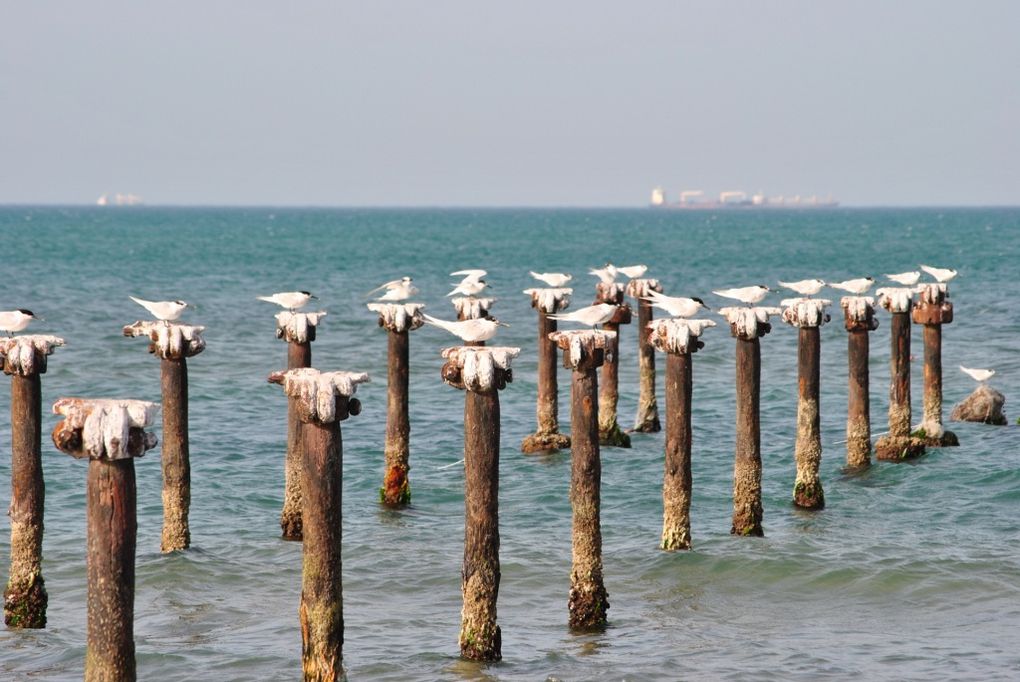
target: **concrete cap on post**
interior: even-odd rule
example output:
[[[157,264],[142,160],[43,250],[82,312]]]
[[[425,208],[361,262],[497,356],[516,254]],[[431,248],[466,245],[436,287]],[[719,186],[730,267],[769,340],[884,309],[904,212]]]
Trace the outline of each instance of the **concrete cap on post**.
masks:
[[[506,384],[512,382],[511,360],[521,353],[519,348],[509,347],[491,347],[457,346],[443,349],[441,355],[446,361],[442,367],[441,374],[444,382],[456,388],[480,393],[484,393],[505,388]]]
[[[150,341],[149,352],[163,359],[177,359],[195,356],[205,349],[206,343],[201,334],[205,330],[205,326],[193,326],[161,321],[138,321],[132,324],[123,327],[123,335],[127,337],[148,337]]]
[[[938,325],[951,323],[953,319],[953,305],[948,300],[947,283],[922,283],[915,288],[919,296],[918,304],[913,308],[912,317],[914,323],[926,325]]]
[[[288,397],[297,399],[298,414],[302,422],[313,422],[328,423],[345,420],[350,416],[359,414],[361,410],[360,401],[352,397],[356,391],[357,385],[369,381],[369,374],[343,371],[323,372],[313,368],[297,368],[271,373],[268,382],[282,385],[285,393]]]
[[[868,296],[845,296],[840,299],[840,304],[844,312],[845,329],[849,332],[858,331],[873,331],[878,328],[879,322],[874,316],[874,310],[875,298]]]
[[[160,408],[159,404],[140,400],[71,398],[59,398],[53,405],[53,413],[65,416],[52,431],[53,442],[59,450],[76,458],[111,460],[129,459],[143,456],[145,452],[155,447],[158,441],[155,434],[143,430],[150,425]]]
[[[559,287],[555,288],[531,288],[523,290],[523,294],[531,296],[531,306],[548,314],[552,314],[565,309],[569,306],[573,289],[565,287]]]
[[[916,290],[912,287],[886,287],[876,290],[879,304],[890,313],[905,313],[910,312],[913,304],[913,295]]]
[[[304,313],[289,311],[281,311],[275,315],[277,322],[276,337],[282,339],[289,343],[305,344],[314,341],[316,337],[316,328],[322,317],[326,316],[327,312],[323,311]]]
[[[828,322],[832,319],[825,309],[833,302],[825,299],[803,298],[782,299],[781,304],[784,308],[781,315],[783,321],[792,326],[803,328],[814,327],[819,327]]]
[[[471,296],[469,297],[456,297],[450,300],[458,314],[458,319],[463,320],[488,318],[491,305],[498,299],[492,298],[480,298]]]
[[[769,319],[771,315],[782,315],[782,308],[766,306],[764,307],[729,307],[721,308],[718,312],[726,319],[730,326],[732,336],[748,342],[764,336],[770,332],[772,328]]]
[[[42,374],[46,372],[47,364],[47,357],[52,354],[56,347],[65,345],[65,341],[61,338],[48,335],[26,335],[24,336],[0,337],[0,366],[5,374],[10,375],[29,376],[35,374]]]
[[[425,308],[425,304],[415,303],[368,303],[367,307],[371,311],[379,314],[378,325],[392,332],[401,333],[417,329],[424,325],[424,320],[421,311]]]
[[[636,299],[643,299],[648,297],[651,290],[662,294],[663,289],[661,284],[657,279],[651,278],[640,278],[630,280],[626,285],[625,289],[626,295]]]
[[[657,350],[670,354],[681,354],[692,353],[704,347],[704,343],[698,339],[705,329],[709,327],[717,326],[713,320],[672,318],[655,320],[649,323],[647,332],[649,343]]]
[[[582,371],[602,365],[606,358],[606,349],[611,349],[611,342],[616,338],[616,332],[601,330],[570,330],[553,332],[548,336],[564,353],[564,367],[578,371]]]

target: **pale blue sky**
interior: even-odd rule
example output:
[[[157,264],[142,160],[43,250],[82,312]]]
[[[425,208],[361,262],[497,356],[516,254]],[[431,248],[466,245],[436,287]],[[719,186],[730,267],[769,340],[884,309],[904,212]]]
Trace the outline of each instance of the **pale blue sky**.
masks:
[[[459,0],[341,2],[333,1],[21,2],[2,0],[0,21],[0,203],[90,203],[102,192],[136,192],[153,204],[211,204],[636,206],[646,204],[651,187],[661,184],[674,195],[682,188],[763,190],[770,194],[832,194],[846,204],[1020,204],[1020,2],[596,2],[575,0],[499,3]]]

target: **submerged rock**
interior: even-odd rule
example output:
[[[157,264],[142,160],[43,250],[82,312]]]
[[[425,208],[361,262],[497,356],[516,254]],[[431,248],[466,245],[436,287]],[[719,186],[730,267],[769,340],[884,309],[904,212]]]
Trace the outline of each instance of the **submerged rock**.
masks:
[[[950,418],[955,421],[983,422],[987,424],[1000,425],[1008,424],[1003,411],[1005,400],[1004,395],[998,391],[982,383],[968,397],[953,408]]]

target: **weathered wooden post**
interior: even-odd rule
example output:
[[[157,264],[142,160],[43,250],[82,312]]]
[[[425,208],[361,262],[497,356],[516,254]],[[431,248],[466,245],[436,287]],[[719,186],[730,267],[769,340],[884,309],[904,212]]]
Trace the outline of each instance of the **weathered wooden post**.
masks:
[[[523,293],[530,296],[532,307],[538,311],[538,370],[537,429],[535,433],[526,437],[522,443],[521,450],[526,453],[540,452],[570,448],[570,436],[559,433],[558,410],[557,345],[550,338],[550,334],[557,331],[557,321],[548,316],[565,309],[569,306],[572,288],[558,288],[527,288]]]
[[[773,307],[727,307],[719,310],[720,314],[728,320],[732,336],[736,339],[736,440],[734,475],[734,510],[731,534],[746,536],[765,536],[762,526],[763,512],[761,489],[760,406],[760,338],[772,331],[768,316],[781,314],[781,309]]]
[[[143,430],[151,424],[159,404],[134,400],[60,398],[53,404],[53,412],[65,416],[53,429],[52,438],[56,448],[76,458],[88,458],[87,503],[87,647],[84,679],[88,682],[129,682],[137,679],[133,634],[136,537],[136,493],[134,459],[157,445],[156,434]]]
[[[409,440],[410,432],[409,409],[409,336],[411,331],[420,328],[424,323],[421,311],[426,306],[416,303],[369,303],[368,309],[379,314],[378,325],[388,330],[388,390],[386,436],[384,451],[386,469],[380,493],[380,503],[392,507],[402,507],[411,503],[411,493],[409,478]]]
[[[569,627],[580,631],[604,628],[607,621],[606,612],[610,607],[603,577],[602,544],[600,517],[601,466],[599,436],[599,401],[597,370],[613,346],[616,334],[610,331],[574,330],[554,332],[551,337],[563,351],[564,366],[573,370],[571,390],[571,451],[572,461],[570,495],[572,510],[572,558],[571,585],[568,599]]]
[[[342,495],[342,439],[340,422],[361,412],[361,404],[354,396],[357,385],[369,381],[368,374],[347,372],[321,372],[312,368],[297,368],[271,374],[268,381],[281,384],[302,423],[303,459],[301,471],[303,537],[302,591],[299,613],[302,636],[302,657],[303,679],[307,681],[328,682],[344,679],[342,650],[344,631],[342,603],[341,509]]]
[[[877,458],[881,460],[899,461],[920,456],[925,452],[923,440],[911,436],[911,408],[910,349],[911,321],[910,316],[913,304],[913,287],[888,287],[877,290],[879,304],[892,314],[891,326],[891,354],[890,361],[891,377],[889,399],[889,425],[888,434],[878,439],[874,449]]]
[[[647,299],[652,291],[662,293],[662,287],[656,278],[630,279],[626,286],[626,294],[637,301],[638,317],[638,326],[639,392],[638,407],[633,431],[646,433],[659,432],[661,427],[656,396],[656,374],[654,350],[649,341],[647,331],[653,317],[652,307]]]
[[[464,431],[465,501],[465,532],[462,574],[462,622],[459,638],[461,656],[467,660],[501,661],[501,631],[497,623],[497,601],[500,578],[498,505],[499,471],[500,408],[498,392],[512,381],[511,362],[521,351],[517,348],[499,347],[483,348],[461,346],[443,349],[442,355],[446,360],[441,372],[444,382],[465,391]]]
[[[798,507],[813,510],[824,508],[824,493],[819,474],[822,451],[820,428],[820,327],[831,319],[825,308],[831,304],[830,300],[810,298],[795,298],[782,301],[782,320],[788,324],[798,328],[798,388],[797,433],[795,449],[796,475],[793,493],[793,504]]]
[[[4,592],[4,619],[7,626],[14,628],[45,628],[47,619],[48,597],[41,569],[45,489],[41,457],[41,376],[46,370],[48,357],[56,347],[64,345],[63,339],[43,334],[0,338],[0,368],[11,377],[11,420],[12,444],[10,521],[11,525],[10,566],[9,579]]]
[[[706,327],[717,325],[712,320],[664,319],[651,322],[641,329],[647,336],[651,347],[667,354],[665,378],[665,405],[666,413],[665,458],[663,486],[663,528],[660,546],[667,551],[691,549],[690,507],[692,488],[691,461],[692,430],[691,419],[692,381],[692,354],[705,345],[698,338]]]
[[[144,336],[150,340],[149,352],[161,358],[161,386],[163,430],[161,461],[163,482],[162,497],[164,514],[160,550],[165,553],[186,549],[190,546],[189,512],[191,499],[188,424],[188,383],[186,359],[203,351],[206,345],[201,335],[204,326],[190,326],[164,321],[138,321],[123,328],[123,335],[130,337]]]
[[[604,350],[604,359],[601,363],[602,371],[598,411],[600,445],[631,448],[631,437],[619,428],[617,411],[618,399],[618,371],[619,327],[623,324],[629,324],[632,319],[632,313],[628,304],[624,303],[624,284],[617,282],[606,283],[600,281],[596,286],[596,297],[594,304],[604,303],[619,306],[613,317],[602,326],[605,331],[612,332],[612,336],[607,336],[608,345]]]
[[[953,322],[953,305],[948,299],[947,283],[925,283],[918,286],[919,300],[912,312],[913,323],[923,325],[924,361],[924,397],[922,422],[914,435],[922,440],[926,446],[936,447],[959,446],[959,440],[955,433],[944,429],[942,419],[942,361],[941,357],[942,325]]]
[[[879,322],[874,316],[874,298],[867,296],[847,296],[841,298],[840,303],[844,313],[845,328],[848,333],[848,414],[846,431],[847,443],[846,463],[848,468],[857,469],[871,466],[871,438],[869,372],[870,332],[878,328]]]
[[[289,399],[287,449],[284,468],[285,478],[284,498],[280,521],[283,539],[298,541],[302,539],[301,498],[301,464],[303,460],[301,431],[302,423],[298,415],[294,399]],[[326,312],[303,313],[291,311],[281,311],[275,315],[277,321],[276,336],[288,343],[288,369],[310,367],[312,362],[311,343],[315,341],[317,325]]]

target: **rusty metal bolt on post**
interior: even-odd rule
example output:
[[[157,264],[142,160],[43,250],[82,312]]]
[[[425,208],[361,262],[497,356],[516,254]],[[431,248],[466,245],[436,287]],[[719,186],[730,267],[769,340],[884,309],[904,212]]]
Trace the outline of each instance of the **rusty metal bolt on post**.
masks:
[[[302,422],[298,415],[294,399],[289,399],[287,445],[284,469],[284,497],[280,520],[282,539],[298,541],[302,540],[301,464],[303,460],[302,443]],[[315,341],[318,324],[327,313],[323,311],[308,313],[282,311],[276,314],[276,337],[288,343],[288,369],[310,367],[312,363],[311,343]]]
[[[499,347],[483,348],[461,346],[443,349],[442,356],[446,360],[440,372],[444,382],[465,392],[464,429],[465,503],[465,527],[462,573],[462,621],[459,637],[461,658],[488,662],[501,660],[501,630],[497,623],[497,600],[500,580],[498,511],[500,412],[498,392],[512,381],[511,360],[521,352],[519,348]]]
[[[531,297],[531,305],[538,311],[538,356],[537,381],[538,385],[537,406],[537,428],[535,433],[528,436],[522,442],[521,450],[525,453],[545,452],[570,448],[570,437],[559,432],[558,407],[557,346],[548,336],[557,330],[557,320],[548,317],[569,307],[572,288],[557,287],[559,288],[527,288],[523,293]]]
[[[874,316],[874,298],[867,296],[847,296],[841,298],[840,304],[844,312],[844,325],[848,335],[848,412],[846,432],[847,455],[846,464],[849,470],[867,468],[871,463],[871,439],[869,374],[870,332],[878,328],[879,322]]]
[[[650,344],[647,331],[653,318],[652,307],[647,299],[652,291],[662,293],[662,287],[658,280],[649,278],[630,279],[626,286],[626,294],[637,301],[638,317],[638,327],[639,391],[638,406],[633,431],[645,433],[659,432],[661,427],[656,396],[656,374],[654,350]]]
[[[959,440],[955,433],[944,429],[942,419],[942,360],[941,356],[942,336],[942,325],[953,322],[953,306],[949,299],[946,283],[924,283],[918,287],[919,300],[912,312],[913,323],[923,325],[924,361],[924,381],[923,416],[920,424],[912,435],[923,440],[926,446],[935,447],[958,446]]]
[[[900,461],[921,456],[925,453],[924,440],[911,436],[911,404],[910,349],[911,321],[910,317],[913,304],[914,289],[909,287],[887,287],[877,290],[879,304],[891,313],[890,335],[891,339],[889,410],[888,415],[889,421],[888,434],[878,439],[873,449],[878,460]]]
[[[599,436],[599,408],[597,371],[612,347],[616,334],[610,331],[556,331],[550,336],[563,352],[563,366],[573,370],[571,390],[572,458],[570,497],[572,509],[572,564],[568,602],[569,626],[576,631],[600,630],[605,627],[610,606],[603,576],[602,543],[600,516],[601,467]]]
[[[832,304],[830,300],[810,298],[795,298],[782,301],[782,320],[798,329],[798,388],[797,433],[795,449],[796,475],[793,493],[793,504],[800,508],[816,511],[825,507],[824,493],[819,474],[822,452],[820,428],[820,327],[831,319],[825,308]]]
[[[692,489],[691,458],[692,436],[691,410],[693,371],[691,355],[705,345],[699,338],[705,328],[717,325],[713,320],[664,319],[652,321],[641,329],[646,334],[651,347],[667,354],[665,378],[665,400],[666,422],[663,491],[663,526],[660,547],[666,551],[686,550],[691,548],[690,508]]]
[[[383,483],[380,489],[380,503],[393,508],[405,507],[411,503],[411,488],[409,480],[410,432],[409,409],[409,333],[425,324],[421,312],[426,305],[417,303],[367,303],[368,309],[379,314],[378,325],[388,331],[388,363],[387,418],[384,450],[385,468]]]
[[[87,497],[87,644],[84,679],[88,682],[130,682],[137,679],[133,627],[137,519],[134,459],[157,445],[156,435],[145,430],[152,422],[160,405],[136,400],[61,398],[53,404],[53,412],[64,417],[53,429],[52,438],[57,449],[76,458],[88,458]]]
[[[11,534],[9,578],[4,593],[4,622],[10,628],[45,628],[47,620],[48,597],[41,568],[45,489],[41,456],[41,376],[46,370],[48,357],[56,347],[64,345],[63,339],[45,334],[0,338],[0,369],[11,378],[11,430],[12,440],[10,520]]]
[[[296,368],[271,374],[268,381],[282,385],[285,393],[294,403],[296,412],[302,423],[303,459],[301,471],[303,536],[302,588],[299,614],[302,637],[302,657],[303,679],[307,681],[328,682],[344,679],[342,646],[344,634],[342,599],[341,513],[343,448],[340,422],[361,412],[361,404],[354,396],[357,385],[369,381],[368,374],[338,371],[322,372],[312,368]]]
[[[631,324],[632,312],[628,304],[624,303],[624,284],[617,282],[606,283],[600,281],[596,286],[596,297],[594,304],[604,303],[618,306],[618,310],[610,320],[602,326],[605,331],[613,333],[608,339],[611,346],[605,348],[599,397],[599,445],[631,448],[631,437],[619,427],[617,414],[618,398],[618,376],[619,326],[625,324]]]
[[[146,337],[150,341],[148,351],[161,359],[162,434],[161,461],[163,483],[162,498],[164,515],[161,539],[161,552],[166,553],[187,549],[191,541],[189,518],[191,497],[190,456],[188,430],[188,380],[186,359],[202,352],[206,345],[201,335],[205,328],[162,321],[138,321],[123,328],[123,335],[130,337]]]
[[[781,315],[781,309],[773,307],[730,307],[720,309],[719,313],[726,318],[732,335],[736,340],[736,441],[734,471],[734,508],[731,535],[764,537],[762,524],[763,514],[761,481],[762,471],[760,437],[760,338],[771,332],[770,315]]]

